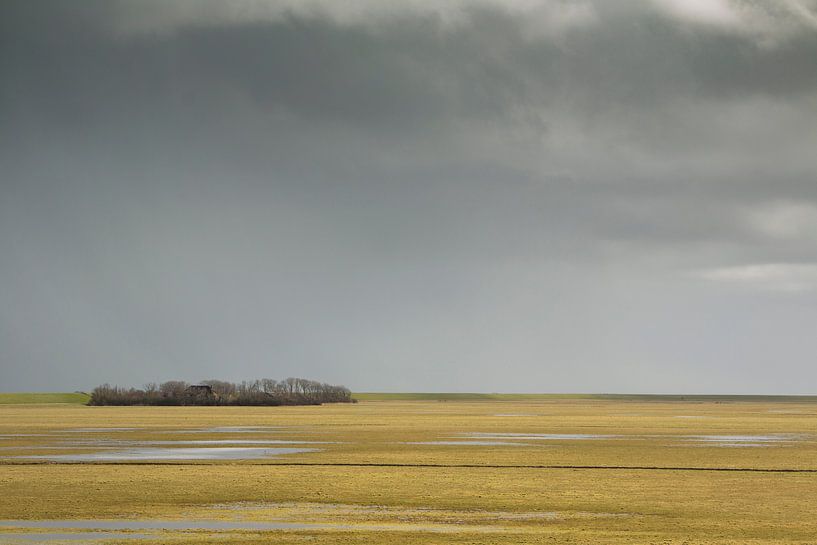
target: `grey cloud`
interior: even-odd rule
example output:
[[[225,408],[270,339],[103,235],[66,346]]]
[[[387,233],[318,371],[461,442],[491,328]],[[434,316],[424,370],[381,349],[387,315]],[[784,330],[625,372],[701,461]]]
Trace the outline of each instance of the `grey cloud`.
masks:
[[[307,375],[360,389],[734,391],[802,391],[803,380],[768,382],[767,365],[776,348],[789,358],[793,377],[809,375],[807,324],[814,316],[814,300],[807,286],[817,259],[811,211],[816,207],[817,37],[792,1],[771,23],[762,4],[728,3],[738,14],[692,14],[655,2],[548,2],[541,5],[487,3],[411,3],[392,14],[338,4],[74,2],[6,2],[1,9],[0,165],[0,375],[9,388],[87,387],[98,381],[129,382],[181,378]],[[757,311],[777,320],[764,335],[758,335]],[[694,377],[712,367],[714,379],[704,386]]]

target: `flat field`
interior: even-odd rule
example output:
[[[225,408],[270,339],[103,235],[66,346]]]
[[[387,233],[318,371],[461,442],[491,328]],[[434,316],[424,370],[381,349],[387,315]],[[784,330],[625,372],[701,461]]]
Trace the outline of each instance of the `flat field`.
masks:
[[[141,545],[219,543],[455,543],[688,544],[817,543],[817,403],[807,400],[618,398],[533,396],[442,400],[368,396],[358,404],[311,407],[89,407],[78,405],[0,405],[0,543],[62,542],[131,543]]]
[[[72,393],[0,393],[0,405],[9,404],[44,404],[55,403],[78,404],[86,404],[90,398],[88,394],[77,392]]]

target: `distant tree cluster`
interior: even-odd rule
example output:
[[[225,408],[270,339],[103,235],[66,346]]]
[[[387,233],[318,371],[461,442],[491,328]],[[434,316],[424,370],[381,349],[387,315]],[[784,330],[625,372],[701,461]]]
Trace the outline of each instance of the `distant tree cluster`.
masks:
[[[184,405],[201,406],[214,405],[253,406],[308,405],[319,405],[323,403],[345,403],[354,402],[350,390],[342,386],[336,386],[300,378],[289,378],[280,381],[265,379],[235,383],[217,380],[207,380],[193,385],[183,381],[170,381],[159,384],[152,383],[145,385],[143,389],[126,388],[105,384],[94,389],[91,394],[89,405],[157,405],[180,406]]]

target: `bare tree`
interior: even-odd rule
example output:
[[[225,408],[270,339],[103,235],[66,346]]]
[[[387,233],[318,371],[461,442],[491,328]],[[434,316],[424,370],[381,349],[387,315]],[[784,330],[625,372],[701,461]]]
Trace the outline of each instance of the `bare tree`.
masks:
[[[246,405],[267,406],[354,402],[350,390],[342,386],[335,386],[311,380],[291,377],[281,381],[266,378],[261,380],[245,381],[237,384],[218,380],[206,380],[194,385],[181,381],[168,381],[161,384],[151,383],[146,384],[143,389],[123,388],[106,384],[93,389],[89,404],[94,405]]]

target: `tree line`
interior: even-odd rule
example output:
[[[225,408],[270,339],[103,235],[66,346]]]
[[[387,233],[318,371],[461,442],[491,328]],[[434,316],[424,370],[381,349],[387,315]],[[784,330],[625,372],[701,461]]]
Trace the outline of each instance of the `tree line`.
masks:
[[[348,388],[300,378],[288,378],[283,380],[264,379],[234,383],[218,380],[208,380],[193,384],[182,381],[168,381],[160,384],[149,383],[141,389],[120,387],[107,384],[96,387],[91,393],[88,405],[166,405],[170,406],[193,405],[256,406],[305,405],[319,405],[323,403],[349,403],[354,401]]]

